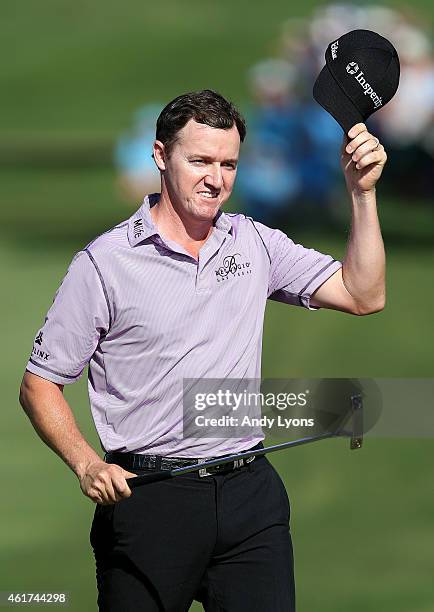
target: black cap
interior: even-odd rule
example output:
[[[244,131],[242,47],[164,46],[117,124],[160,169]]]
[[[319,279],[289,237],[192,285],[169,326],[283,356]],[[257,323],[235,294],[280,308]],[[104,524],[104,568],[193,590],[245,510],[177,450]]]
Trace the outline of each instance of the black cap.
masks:
[[[313,96],[338,122],[346,133],[357,123],[364,122],[373,113],[383,107],[392,99],[398,87],[400,72],[399,58],[395,48],[387,39],[376,33],[368,30],[352,30],[330,44],[325,53],[326,64],[316,80],[313,90]]]

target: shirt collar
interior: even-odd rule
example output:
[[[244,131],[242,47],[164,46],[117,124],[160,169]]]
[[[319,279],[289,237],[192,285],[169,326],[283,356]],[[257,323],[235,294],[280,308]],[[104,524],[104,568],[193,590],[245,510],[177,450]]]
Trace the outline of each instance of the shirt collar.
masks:
[[[128,224],[128,238],[131,246],[133,247],[153,235],[158,235],[158,230],[152,220],[150,213],[150,208],[158,202],[160,194],[156,193],[145,196],[142,206],[141,206],[132,217],[130,217]]]
[[[159,235],[158,229],[154,224],[150,212],[150,208],[158,202],[160,195],[159,193],[155,193],[146,196],[141,206],[132,217],[128,220],[128,237],[130,245],[133,247],[142,242],[146,239],[154,235]],[[232,225],[230,218],[226,214],[219,210],[214,220],[214,226],[225,233],[231,233]]]
[[[219,210],[214,220],[214,225],[217,229],[221,230],[226,233],[230,233],[232,229],[232,223],[230,219],[230,217],[220,210]]]

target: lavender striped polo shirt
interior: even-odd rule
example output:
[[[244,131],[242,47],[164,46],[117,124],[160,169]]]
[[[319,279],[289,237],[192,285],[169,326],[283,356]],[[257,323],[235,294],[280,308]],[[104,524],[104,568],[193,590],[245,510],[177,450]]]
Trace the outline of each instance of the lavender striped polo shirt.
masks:
[[[162,238],[151,220],[150,208],[158,199],[158,194],[146,197],[140,209],[127,220],[97,238],[74,257],[35,340],[27,370],[50,381],[64,385],[76,381],[88,363],[88,387],[92,414],[103,449],[184,457],[208,457],[248,449],[262,438],[257,436],[240,439],[183,439],[183,378],[260,378],[263,320],[267,298],[309,308],[310,295],[342,265],[331,257],[296,244],[280,231],[271,229],[240,214],[218,214],[211,235],[201,249],[197,261],[176,243]]]

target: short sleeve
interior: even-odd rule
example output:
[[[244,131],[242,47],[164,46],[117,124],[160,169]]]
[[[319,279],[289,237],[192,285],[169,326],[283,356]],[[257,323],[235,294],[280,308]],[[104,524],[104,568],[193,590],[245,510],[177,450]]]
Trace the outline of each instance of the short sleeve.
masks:
[[[270,269],[268,295],[270,299],[315,310],[317,309],[310,306],[310,299],[313,293],[343,265],[331,256],[295,243],[285,234],[279,230],[273,230],[261,224],[256,223],[259,232],[263,238],[270,258]]]
[[[81,251],[75,256],[70,265],[68,271],[55,295],[53,303],[46,316],[44,326],[37,332],[26,370],[58,384],[68,384],[76,381],[91,358],[101,337],[108,332],[110,325],[110,307],[105,287],[95,260],[88,251]]]

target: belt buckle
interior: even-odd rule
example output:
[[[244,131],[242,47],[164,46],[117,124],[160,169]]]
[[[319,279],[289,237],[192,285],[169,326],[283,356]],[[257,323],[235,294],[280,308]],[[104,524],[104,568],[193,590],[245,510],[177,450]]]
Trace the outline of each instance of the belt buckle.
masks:
[[[199,469],[199,477],[202,477],[211,476],[215,474],[219,473],[220,469],[226,467],[232,463],[227,463],[229,464],[223,464],[219,465],[211,466],[204,468]],[[212,460],[212,458],[210,459],[200,459],[198,460],[198,464],[204,463],[204,462]],[[233,464],[238,463],[238,461],[234,461]]]
[[[251,456],[245,460],[243,458],[237,459],[232,462],[225,464],[218,465],[207,468],[203,468],[199,469],[199,477],[203,477],[210,476],[214,474],[219,472],[220,468],[223,468],[231,466],[232,470],[238,469],[244,466],[244,464],[248,464],[252,462],[255,458],[255,456]],[[200,459],[197,464],[203,463],[207,461],[207,459]]]
[[[207,468],[200,468],[198,472],[199,476],[200,477],[204,477],[213,475],[209,472],[208,472]],[[198,459],[198,465],[207,461],[209,459],[204,458],[202,459]]]

